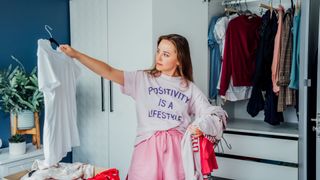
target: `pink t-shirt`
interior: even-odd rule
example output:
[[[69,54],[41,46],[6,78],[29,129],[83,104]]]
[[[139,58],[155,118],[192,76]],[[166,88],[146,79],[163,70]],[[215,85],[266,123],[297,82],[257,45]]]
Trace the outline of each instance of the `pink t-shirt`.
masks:
[[[283,22],[284,8],[283,6],[279,5],[278,12],[278,27],[274,42],[274,49],[272,65],[272,79],[273,89],[274,93],[278,94],[280,90],[280,88],[277,84],[277,83],[279,79],[279,67],[280,61],[281,43],[281,38]]]
[[[137,130],[136,145],[141,142],[151,137],[156,131],[163,130],[167,130],[173,128],[175,128],[184,133],[191,122],[191,118],[194,114],[196,117],[210,113],[208,108],[212,106],[208,101],[206,97],[194,83],[190,82],[188,88],[183,88],[182,77],[173,77],[163,74],[158,77],[154,77],[144,71],[135,71],[133,72],[124,72],[124,86],[121,88],[123,93],[130,96],[135,100],[138,123]]]

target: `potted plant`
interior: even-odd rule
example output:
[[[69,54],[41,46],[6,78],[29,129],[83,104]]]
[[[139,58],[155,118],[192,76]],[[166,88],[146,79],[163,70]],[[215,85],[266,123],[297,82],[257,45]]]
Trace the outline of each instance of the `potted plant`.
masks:
[[[20,155],[25,154],[26,150],[26,142],[25,138],[22,135],[18,134],[14,134],[16,135],[12,135],[9,139],[9,154],[12,155]]]
[[[34,127],[34,112],[39,112],[43,105],[43,94],[39,91],[38,86],[38,79],[36,75],[36,68],[34,68],[30,74],[27,73],[22,65],[18,66],[14,68],[10,65],[7,70],[0,71],[0,107],[3,111],[11,113],[11,116],[17,116],[18,120],[17,125],[18,129],[29,129]]]

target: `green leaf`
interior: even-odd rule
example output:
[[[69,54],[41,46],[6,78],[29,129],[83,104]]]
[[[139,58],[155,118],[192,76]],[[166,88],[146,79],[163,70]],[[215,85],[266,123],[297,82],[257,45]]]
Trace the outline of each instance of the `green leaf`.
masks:
[[[28,85],[24,87],[27,89],[36,91],[38,88],[33,86]]]
[[[38,87],[37,68],[35,67],[30,74],[27,73],[19,66],[12,68],[12,65],[8,65],[10,66],[5,70],[0,70],[0,105],[1,109],[7,112],[15,112],[23,110],[27,110],[38,111],[43,107],[43,94],[39,91]]]

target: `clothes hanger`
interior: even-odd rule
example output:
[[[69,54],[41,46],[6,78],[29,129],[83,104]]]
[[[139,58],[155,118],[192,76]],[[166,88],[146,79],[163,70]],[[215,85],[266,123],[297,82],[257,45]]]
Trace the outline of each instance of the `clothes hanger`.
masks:
[[[25,69],[22,63],[13,55],[11,55],[11,58],[18,63],[22,70],[25,72]]]
[[[246,11],[245,9],[244,14],[248,16],[254,15],[252,13],[248,8],[247,1],[245,0]]]
[[[300,0],[296,0],[296,5],[295,3],[296,10],[299,10],[301,6],[300,2],[301,4],[301,2],[298,1]]]
[[[273,11],[277,12],[278,9],[273,7],[272,3],[273,5],[273,0],[271,0],[269,5],[268,5],[261,3],[259,6],[259,7],[264,8],[270,10],[270,20],[272,17]],[[281,4],[281,0],[280,1],[280,6]]]
[[[226,11],[224,12],[231,13],[229,12],[234,13],[240,12],[236,9],[232,8],[225,8],[224,10]]]
[[[224,9],[225,15],[229,18],[230,15],[234,13],[238,13],[240,11],[236,9],[236,5],[232,3],[229,3],[232,1],[228,1],[228,4],[226,1],[224,4],[225,8]],[[235,2],[237,2],[236,0]]]
[[[270,10],[274,9],[272,6],[261,3],[259,6],[260,7]]]
[[[50,37],[49,39],[50,43],[54,43],[57,47],[59,47],[59,43],[53,38],[51,32],[49,32],[53,30],[49,25],[45,25],[45,29],[48,33]]]
[[[239,9],[238,13],[239,15],[243,15],[244,13],[244,11],[242,11],[241,0],[239,0],[237,6],[238,4]]]
[[[230,13],[237,13],[240,11],[234,7],[236,6],[227,7],[227,5],[224,10],[226,12],[229,14]]]

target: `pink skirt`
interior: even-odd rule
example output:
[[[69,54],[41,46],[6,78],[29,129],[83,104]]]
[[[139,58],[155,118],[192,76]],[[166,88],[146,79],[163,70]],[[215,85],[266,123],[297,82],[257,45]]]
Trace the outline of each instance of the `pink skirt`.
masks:
[[[181,156],[181,149],[180,145],[183,134],[175,129],[171,129],[166,131],[159,131],[155,133],[152,137],[140,143],[136,146],[134,150],[130,168],[128,174],[128,180],[140,180],[144,179],[153,180],[185,180],[183,166]]]

